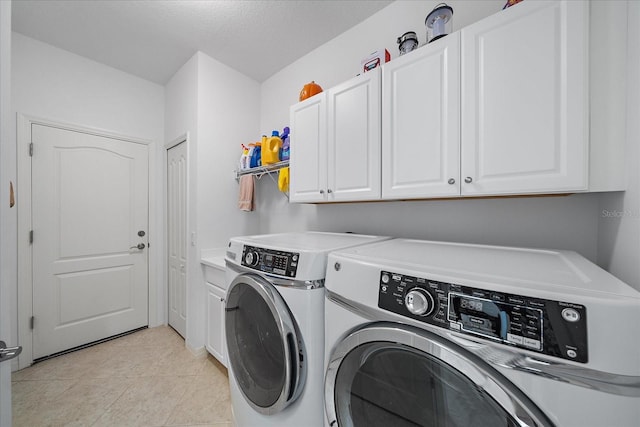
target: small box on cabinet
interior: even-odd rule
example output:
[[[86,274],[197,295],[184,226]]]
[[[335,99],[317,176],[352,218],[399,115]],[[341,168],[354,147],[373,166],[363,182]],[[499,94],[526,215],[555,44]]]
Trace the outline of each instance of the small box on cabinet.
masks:
[[[382,64],[390,61],[390,55],[387,49],[382,50],[378,50],[373,52],[361,61],[361,64],[363,68],[363,72],[367,72],[377,67],[382,65]]]

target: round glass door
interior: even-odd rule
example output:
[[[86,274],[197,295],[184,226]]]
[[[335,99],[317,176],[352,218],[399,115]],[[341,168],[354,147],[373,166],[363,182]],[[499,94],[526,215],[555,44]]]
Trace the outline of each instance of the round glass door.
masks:
[[[528,398],[499,373],[462,349],[438,336],[416,328],[402,329],[396,326],[365,328],[350,335],[338,346],[330,358],[326,381],[327,415],[332,426],[374,426],[473,427],[497,427],[552,426],[550,422]]]
[[[228,290],[225,311],[225,333],[227,341],[229,361],[236,381],[246,399],[253,408],[262,413],[271,414],[278,412],[295,400],[300,393],[304,382],[304,361],[303,348],[296,326],[284,301],[275,288],[264,279],[253,275],[241,275],[233,281]]]

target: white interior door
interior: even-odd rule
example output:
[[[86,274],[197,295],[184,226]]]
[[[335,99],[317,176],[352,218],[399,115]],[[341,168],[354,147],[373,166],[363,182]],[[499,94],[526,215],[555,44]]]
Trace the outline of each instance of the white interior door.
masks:
[[[187,247],[186,240],[186,184],[187,156],[186,143],[183,142],[167,150],[167,213],[168,235],[168,255],[169,325],[186,338],[186,254]]]
[[[33,335],[33,355],[35,359],[147,325],[148,321],[148,204],[148,149],[146,145],[42,125],[32,124],[33,155],[32,160],[33,291],[34,330]]]

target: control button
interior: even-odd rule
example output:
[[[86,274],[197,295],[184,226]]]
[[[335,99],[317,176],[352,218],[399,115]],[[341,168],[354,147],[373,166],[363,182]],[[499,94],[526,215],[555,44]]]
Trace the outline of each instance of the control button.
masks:
[[[506,299],[504,295],[500,294],[492,293],[491,295],[491,299],[497,301],[504,302]]]
[[[523,343],[525,346],[539,350],[540,348],[540,341],[538,340],[533,339],[529,338],[524,338],[524,343]]]
[[[574,350],[571,349],[567,350],[567,356],[571,358],[576,358],[577,356],[577,352]]]
[[[245,262],[250,266],[255,266],[258,264],[259,260],[259,254],[254,251],[250,251],[252,252],[248,252],[245,256]]]
[[[510,297],[507,298],[508,302],[512,304],[522,305],[524,304],[524,300],[520,298],[510,296]]]
[[[544,302],[536,300],[528,300],[527,303],[530,307],[540,308],[544,308],[545,306]]]
[[[383,283],[387,284],[389,281],[390,280],[388,275],[387,274],[383,274],[381,280]]]
[[[294,262],[298,260],[298,255],[295,255],[295,253],[292,257],[292,261],[294,261]]]
[[[414,288],[406,294],[404,301],[406,307],[409,311],[409,312],[415,315],[422,316],[430,314],[434,307],[434,302],[433,298],[429,293],[422,289],[418,288]]]
[[[455,330],[459,330],[461,329],[461,325],[459,323],[451,322],[450,323],[450,328]]]
[[[481,298],[486,298],[487,296],[486,292],[477,290],[473,290],[472,292],[472,296],[478,297]]]
[[[516,335],[508,333],[507,336],[507,341],[517,344],[518,344],[522,345],[524,342],[524,338],[521,336]]]
[[[387,290],[387,286],[385,285],[384,284],[381,288],[382,292],[386,292]]]
[[[572,308],[566,308],[562,310],[562,317],[567,321],[572,322],[576,322],[580,319],[580,315],[577,310],[576,310]]]

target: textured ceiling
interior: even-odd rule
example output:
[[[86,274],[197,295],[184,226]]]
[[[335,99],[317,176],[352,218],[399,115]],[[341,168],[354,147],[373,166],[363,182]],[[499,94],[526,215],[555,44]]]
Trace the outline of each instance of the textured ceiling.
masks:
[[[165,84],[178,69],[198,50],[260,82],[266,79],[284,67],[382,9],[393,1],[351,0],[283,0],[219,0],[213,1],[115,0],[12,0],[12,29],[17,32],[160,84]]]

